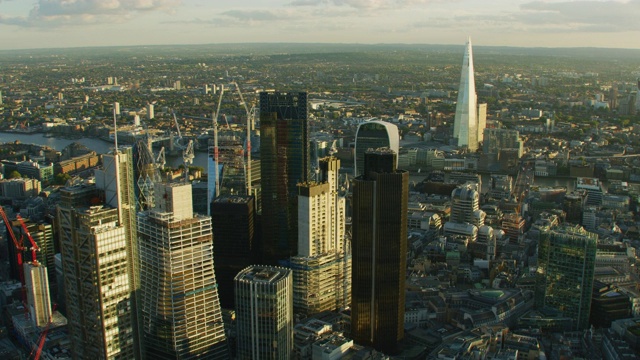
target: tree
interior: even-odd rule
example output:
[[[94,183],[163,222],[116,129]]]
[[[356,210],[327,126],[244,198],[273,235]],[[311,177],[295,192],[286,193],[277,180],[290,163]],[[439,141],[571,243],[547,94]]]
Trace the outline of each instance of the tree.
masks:
[[[16,170],[13,170],[13,172],[12,170],[8,176],[8,179],[20,178],[23,176]]]
[[[64,173],[60,173],[56,175],[54,179],[54,183],[57,185],[65,185],[66,183],[71,177],[69,174]]]

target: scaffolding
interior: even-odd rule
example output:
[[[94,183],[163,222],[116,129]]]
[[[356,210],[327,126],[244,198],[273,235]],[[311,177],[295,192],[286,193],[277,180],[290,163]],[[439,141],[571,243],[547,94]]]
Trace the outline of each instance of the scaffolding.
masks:
[[[138,226],[141,262],[141,305],[148,356],[156,358],[191,358],[222,359],[228,356],[226,349],[225,336],[214,269],[211,218],[202,216],[184,219],[176,219],[172,213],[151,211],[139,214]]]
[[[293,271],[293,282],[294,310],[296,314],[309,315],[325,311],[333,311],[337,309],[344,309],[348,304],[348,290],[342,285],[350,279],[346,270],[350,268],[350,258],[343,253],[332,253],[320,256],[310,257],[295,257],[291,258],[290,266]]]

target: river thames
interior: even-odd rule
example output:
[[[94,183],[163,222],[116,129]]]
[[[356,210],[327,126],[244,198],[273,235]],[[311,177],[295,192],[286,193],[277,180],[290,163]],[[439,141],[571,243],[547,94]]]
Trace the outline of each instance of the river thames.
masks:
[[[100,154],[108,153],[113,148],[113,144],[97,138],[85,138],[73,139],[46,137],[41,133],[28,134],[18,133],[0,133],[0,143],[13,142],[17,140],[23,143],[28,144],[45,145],[60,151],[70,144],[75,142],[79,143]],[[206,168],[207,164],[207,157],[206,153],[196,151],[193,165]],[[173,167],[176,167],[182,164],[182,158],[177,156],[166,156],[167,164]]]
[[[0,133],[0,143],[11,142],[18,140],[22,143],[42,145],[46,145],[60,151],[70,144],[76,142],[84,145],[100,154],[106,153],[113,148],[113,144],[97,138],[87,138],[71,139],[46,137],[41,133],[28,134],[14,133]],[[575,179],[569,178],[541,177],[536,177],[534,181],[536,185],[553,187],[558,186],[566,187],[568,191],[572,191],[575,187]],[[193,165],[202,167],[206,169],[207,165],[207,154],[204,152],[196,152]],[[169,157],[166,159],[169,166],[176,167],[182,164],[182,158],[178,156]],[[488,191],[488,187],[490,180],[490,175],[482,175],[483,188],[483,192]],[[410,177],[410,181],[418,183],[427,176],[414,173]]]

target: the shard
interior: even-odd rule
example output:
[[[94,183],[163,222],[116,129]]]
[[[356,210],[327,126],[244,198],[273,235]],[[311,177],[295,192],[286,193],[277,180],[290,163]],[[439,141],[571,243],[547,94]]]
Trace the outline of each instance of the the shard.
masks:
[[[458,147],[466,147],[471,151],[476,151],[478,148],[478,135],[480,130],[478,124],[478,112],[477,99],[475,85],[473,60],[471,40],[470,37],[466,44],[466,48],[463,61],[454,124],[454,129],[453,136]]]

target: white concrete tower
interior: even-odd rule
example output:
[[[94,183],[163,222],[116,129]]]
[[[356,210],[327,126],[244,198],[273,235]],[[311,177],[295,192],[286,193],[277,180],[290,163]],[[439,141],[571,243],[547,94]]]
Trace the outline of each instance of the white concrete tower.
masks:
[[[474,151],[478,149],[478,117],[477,97],[475,88],[475,84],[473,60],[471,39],[469,38],[466,44],[466,50],[463,58],[463,62],[454,123],[454,129],[453,136],[456,140],[459,147],[468,147],[469,150]]]

